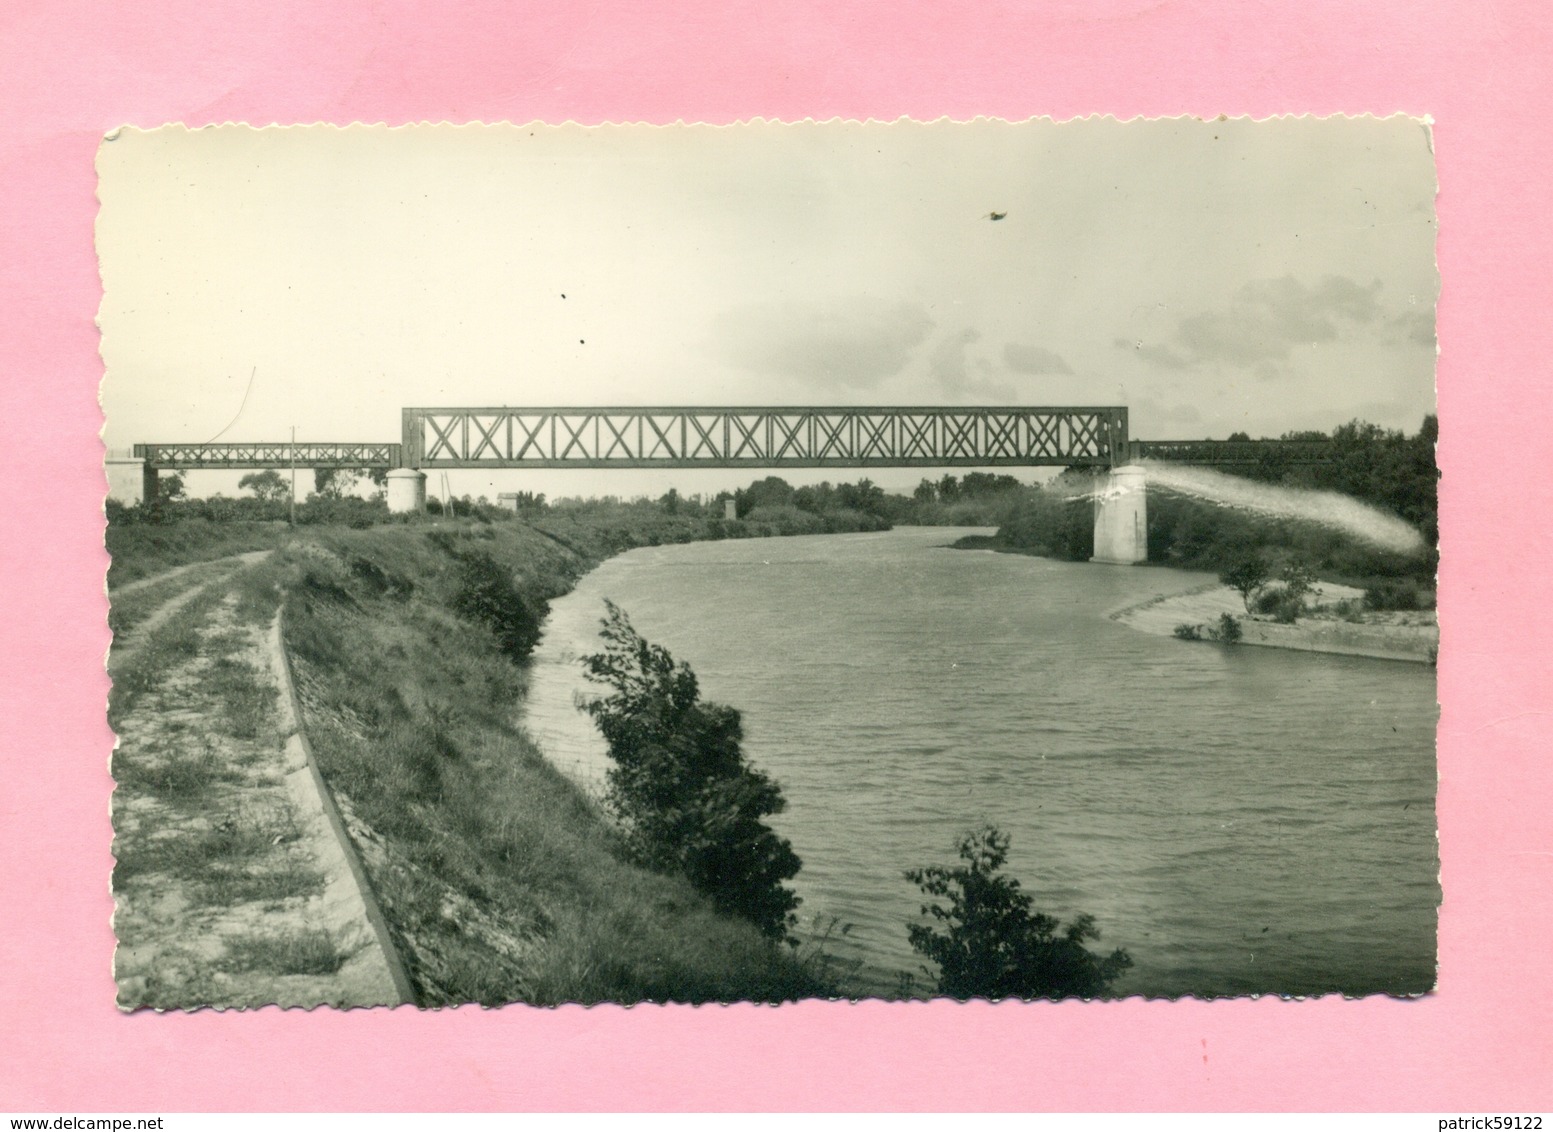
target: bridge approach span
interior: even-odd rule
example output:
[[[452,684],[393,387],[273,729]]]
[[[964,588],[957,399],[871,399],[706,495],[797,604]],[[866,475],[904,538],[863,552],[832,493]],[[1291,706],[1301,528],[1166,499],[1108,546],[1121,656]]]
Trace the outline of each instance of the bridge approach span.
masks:
[[[294,465],[301,468],[341,467],[355,469],[401,467],[401,446],[395,443],[311,442],[259,443],[136,444],[132,449],[134,458],[144,460],[150,467],[166,470],[195,469],[219,469],[242,470],[282,469]]]
[[[1130,447],[1131,461],[1151,460],[1210,467],[1240,467],[1314,465],[1329,463],[1335,458],[1335,446],[1331,441],[1315,440],[1177,440],[1147,441],[1133,440]]]

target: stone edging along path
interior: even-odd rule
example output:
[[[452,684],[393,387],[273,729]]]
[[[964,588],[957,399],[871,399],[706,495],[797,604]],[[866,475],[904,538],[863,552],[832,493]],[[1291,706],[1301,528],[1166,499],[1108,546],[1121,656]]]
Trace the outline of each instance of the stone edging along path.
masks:
[[[268,659],[281,692],[279,707],[281,735],[285,736],[286,784],[300,819],[313,827],[311,839],[320,856],[319,866],[328,878],[322,902],[329,922],[325,926],[349,958],[338,974],[343,984],[340,1005],[361,1006],[415,1004],[415,992],[392,940],[384,918],[331,793],[318,768],[305,735],[302,712],[284,643],[282,614],[278,611],[266,639]]]

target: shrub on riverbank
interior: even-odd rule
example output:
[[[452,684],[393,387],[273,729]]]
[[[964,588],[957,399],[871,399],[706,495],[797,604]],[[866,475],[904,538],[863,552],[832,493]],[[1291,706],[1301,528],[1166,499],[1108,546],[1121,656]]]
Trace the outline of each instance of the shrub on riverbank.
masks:
[[[993,539],[999,548],[1073,561],[1087,561],[1094,553],[1094,515],[1092,502],[1086,497],[1070,497],[1055,491],[1031,489],[1019,500]]]
[[[326,781],[340,800],[421,1005],[512,1002],[781,1001],[833,993],[829,980],[747,923],[723,915],[687,881],[630,864],[622,838],[583,792],[545,759],[516,722],[527,674],[503,650],[501,636],[455,611],[470,556],[484,555],[524,594],[563,593],[592,562],[522,523],[439,526],[452,550],[416,527],[387,526],[365,531],[319,530],[285,551],[287,644],[296,665],[310,741]]]
[[[503,654],[516,664],[525,661],[540,637],[544,619],[548,613],[548,600],[544,594],[521,588],[515,583],[512,571],[495,561],[488,553],[478,550],[457,550],[453,550],[457,566],[456,588],[449,605],[456,614],[485,627],[493,633]]]
[[[619,607],[609,602],[603,626],[604,651],[582,658],[587,678],[608,687],[611,693],[583,705],[606,740],[614,766],[608,771],[606,803],[621,822],[631,858],[649,868],[686,877],[721,912],[748,920],[770,939],[786,939],[796,922],[797,896],[781,883],[797,874],[801,863],[786,840],[777,836],[762,820],[785,809],[785,801],[776,782],[748,764],[743,752],[740,714],[733,708],[700,700],[698,682],[690,667],[640,636]]]
[[[1009,837],[991,826],[962,837],[957,849],[962,866],[932,866],[904,874],[930,898],[920,911],[937,923],[907,925],[911,947],[937,966],[937,992],[953,998],[1090,998],[1103,995],[1133,961],[1123,949],[1102,957],[1083,946],[1086,940],[1100,938],[1092,916],[1079,915],[1059,934],[1060,920],[1032,910],[1032,898],[1021,891],[1019,880],[1000,874],[1009,848]]]

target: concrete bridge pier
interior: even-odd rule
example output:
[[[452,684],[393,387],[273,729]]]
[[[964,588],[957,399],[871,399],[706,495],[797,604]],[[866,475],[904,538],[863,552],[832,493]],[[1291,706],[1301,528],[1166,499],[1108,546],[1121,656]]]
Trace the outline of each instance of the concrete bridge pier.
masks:
[[[395,468],[387,472],[386,499],[388,510],[392,513],[424,512],[426,503],[426,474],[416,469],[408,468]]]
[[[105,457],[105,471],[108,484],[108,498],[128,506],[156,500],[158,487],[157,469],[150,466],[141,458],[110,450]]]
[[[1141,465],[1131,464],[1111,469],[1097,497],[1094,522],[1094,552],[1091,562],[1113,564],[1137,564],[1147,561],[1146,469]]]

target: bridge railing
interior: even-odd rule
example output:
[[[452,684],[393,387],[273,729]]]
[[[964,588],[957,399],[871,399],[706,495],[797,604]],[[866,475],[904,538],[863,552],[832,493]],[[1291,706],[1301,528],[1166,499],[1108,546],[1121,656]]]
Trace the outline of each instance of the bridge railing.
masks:
[[[830,467],[1110,465],[1127,454],[1127,411],[1124,407],[868,408],[758,407],[718,408],[491,408],[415,408],[403,410],[402,450],[407,466],[428,468],[503,467]]]

